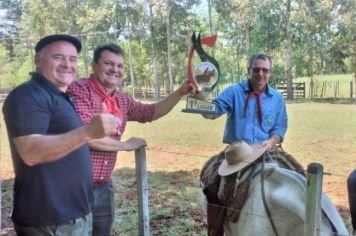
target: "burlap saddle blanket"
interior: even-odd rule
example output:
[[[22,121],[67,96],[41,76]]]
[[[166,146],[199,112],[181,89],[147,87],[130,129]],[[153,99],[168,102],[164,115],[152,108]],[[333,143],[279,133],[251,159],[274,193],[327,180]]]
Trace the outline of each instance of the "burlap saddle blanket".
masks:
[[[210,158],[204,165],[200,174],[200,184],[207,199],[207,203],[217,206],[221,206],[221,210],[218,217],[220,219],[217,224],[216,221],[212,231],[215,232],[220,231],[217,229],[221,227],[225,221],[237,222],[241,210],[244,205],[249,187],[250,180],[259,173],[254,172],[254,165],[265,160],[265,162],[275,162],[281,167],[297,172],[305,176],[304,170],[301,164],[292,156],[279,147],[274,147],[267,151],[259,158],[257,160],[241,170],[233,174],[222,177],[218,175],[218,168],[224,159],[224,151]],[[215,234],[209,231],[209,235],[215,235]]]

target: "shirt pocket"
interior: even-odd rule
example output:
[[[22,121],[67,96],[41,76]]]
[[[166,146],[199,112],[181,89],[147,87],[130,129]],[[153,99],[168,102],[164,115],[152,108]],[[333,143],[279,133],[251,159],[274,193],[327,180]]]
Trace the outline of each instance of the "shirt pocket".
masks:
[[[265,111],[263,114],[262,122],[263,126],[266,130],[266,131],[270,131],[274,126],[275,122],[275,118],[276,114],[273,112],[269,110],[270,111]]]

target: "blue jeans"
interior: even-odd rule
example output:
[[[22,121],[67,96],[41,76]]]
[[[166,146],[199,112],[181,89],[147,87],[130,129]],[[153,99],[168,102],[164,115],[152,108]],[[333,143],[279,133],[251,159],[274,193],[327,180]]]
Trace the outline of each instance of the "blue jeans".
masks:
[[[65,224],[57,225],[50,225],[37,227],[27,226],[22,226],[14,223],[14,227],[17,235],[20,236],[77,236],[86,236],[84,235],[91,236],[92,234],[92,215],[91,213],[87,215],[73,220],[72,220]]]
[[[347,180],[348,195],[349,199],[349,204],[352,222],[353,230],[356,230],[356,169],[354,169],[349,176]]]
[[[112,186],[112,181],[111,181],[102,184],[96,185],[94,184],[93,188],[94,192],[94,206],[92,211],[93,217],[93,236],[111,236],[112,228],[115,216],[114,193]]]

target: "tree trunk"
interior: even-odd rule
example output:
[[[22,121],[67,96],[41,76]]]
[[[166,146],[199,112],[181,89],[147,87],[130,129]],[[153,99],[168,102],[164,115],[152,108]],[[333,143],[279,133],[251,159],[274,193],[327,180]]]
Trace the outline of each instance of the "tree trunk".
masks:
[[[155,39],[153,23],[152,24],[153,18],[153,13],[152,4],[149,4],[150,12],[150,24],[151,38],[152,56],[153,69],[154,83],[154,95],[156,100],[160,100],[160,85],[158,77],[157,68],[157,62],[155,44]]]
[[[286,46],[287,47],[286,54],[286,58],[287,76],[287,97],[288,99],[292,99],[295,97],[293,97],[292,70],[292,45],[291,26],[291,0],[288,0],[287,3],[286,23],[286,29],[287,33]]]
[[[87,58],[88,51],[87,53],[87,48],[83,45],[82,51],[81,54],[83,55],[84,61],[84,72],[86,76],[89,75],[89,66],[90,62],[88,62],[88,56]],[[84,37],[86,36],[80,35],[80,38],[81,42],[85,42],[85,38]]]
[[[130,29],[130,23],[128,19],[127,20],[128,38],[128,45],[129,59],[130,77],[131,84],[132,88],[132,97],[135,98],[135,86],[134,69],[132,59],[132,54],[130,40],[131,40]]]
[[[206,1],[208,2],[208,10],[209,24],[210,35],[214,34],[213,33],[212,26],[211,11],[211,0]]]
[[[154,86],[155,96],[156,100],[160,100],[161,96],[160,98],[160,83],[158,78],[157,67],[157,60],[155,56],[154,56],[152,60],[153,60],[153,65],[154,81]]]
[[[171,56],[170,39],[170,7],[170,0],[167,0],[166,3],[166,9],[167,13],[166,20],[166,24],[167,30],[166,28],[167,36],[167,48],[168,66],[168,83],[167,88],[168,86],[168,91],[166,91],[170,94],[173,93],[174,89],[174,84],[172,70]]]
[[[354,71],[355,87],[355,95],[356,93],[356,37],[354,37],[353,42],[353,48],[354,56],[353,54],[354,66]],[[356,96],[355,97],[356,99]]]
[[[35,71],[35,67],[34,58],[33,52],[32,43],[30,39],[28,39],[27,42],[28,47],[30,51],[31,57],[32,71]]]
[[[209,25],[210,35],[213,35],[212,18],[211,15],[211,0],[208,0],[208,11]],[[212,57],[216,56],[215,55],[215,51],[213,47],[212,49]]]
[[[245,33],[246,49],[246,53],[248,56],[250,45],[250,27],[248,23],[246,23],[245,26]]]

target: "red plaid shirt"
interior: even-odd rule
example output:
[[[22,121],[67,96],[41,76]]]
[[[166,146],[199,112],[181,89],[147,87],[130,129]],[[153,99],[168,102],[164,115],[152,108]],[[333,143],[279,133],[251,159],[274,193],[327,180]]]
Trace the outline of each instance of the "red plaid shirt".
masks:
[[[102,99],[95,91],[90,84],[87,79],[80,79],[73,82],[67,89],[67,93],[74,99],[76,110],[85,125],[89,123],[93,116],[98,113],[102,105]],[[119,109],[123,112],[124,116],[123,124],[120,129],[122,135],[124,131],[127,121],[137,121],[143,123],[152,121],[154,112],[154,104],[145,104],[136,101],[129,97],[129,96],[118,91],[115,91]],[[117,159],[117,152],[107,152],[94,150],[90,150],[93,161],[93,182],[96,183],[105,182],[109,181]],[[120,135],[117,139],[121,139]]]

